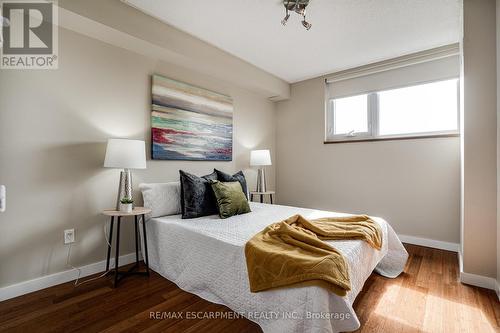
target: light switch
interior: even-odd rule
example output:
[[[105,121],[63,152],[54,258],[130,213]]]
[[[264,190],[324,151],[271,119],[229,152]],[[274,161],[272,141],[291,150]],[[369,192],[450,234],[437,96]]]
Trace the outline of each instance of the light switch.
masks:
[[[4,212],[6,209],[6,188],[4,185],[0,185],[0,212]]]

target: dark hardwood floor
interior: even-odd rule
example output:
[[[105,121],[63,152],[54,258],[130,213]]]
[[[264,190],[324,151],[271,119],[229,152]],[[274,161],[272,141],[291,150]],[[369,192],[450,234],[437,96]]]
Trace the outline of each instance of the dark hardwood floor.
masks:
[[[172,283],[153,272],[150,278],[135,276],[123,280],[117,289],[113,289],[110,280],[103,278],[75,288],[72,283],[67,283],[5,301],[0,303],[0,332],[208,332],[261,332],[260,327],[245,319],[213,319],[205,318],[187,319],[199,314],[203,316],[215,311],[231,316],[232,312],[226,307],[213,304],[179,289]],[[496,294],[492,291],[460,284],[458,280],[458,266],[456,253],[409,245],[405,245],[411,255],[404,273],[396,279],[387,279],[373,273],[353,306],[362,324],[360,332],[500,332],[500,306]],[[151,313],[170,313],[171,318],[151,318]]]

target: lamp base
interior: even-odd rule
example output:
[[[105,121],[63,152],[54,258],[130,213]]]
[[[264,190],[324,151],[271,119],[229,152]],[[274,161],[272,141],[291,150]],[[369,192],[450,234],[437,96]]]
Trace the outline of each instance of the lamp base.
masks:
[[[260,168],[258,169],[257,184],[256,191],[259,192],[266,192],[266,185],[265,170],[264,168]]]
[[[132,178],[131,173],[129,169],[124,169],[120,174],[120,181],[118,191],[116,207],[116,211],[120,209],[120,201],[121,199],[126,197],[128,198],[132,198]]]

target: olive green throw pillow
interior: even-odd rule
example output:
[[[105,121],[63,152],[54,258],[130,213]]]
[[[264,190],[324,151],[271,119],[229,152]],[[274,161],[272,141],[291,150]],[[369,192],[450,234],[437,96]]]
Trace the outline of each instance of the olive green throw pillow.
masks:
[[[212,188],[215,195],[219,212],[219,216],[222,218],[227,218],[236,215],[243,214],[251,212],[246,196],[243,192],[241,184],[237,181],[231,182],[222,182],[214,180],[211,183]]]

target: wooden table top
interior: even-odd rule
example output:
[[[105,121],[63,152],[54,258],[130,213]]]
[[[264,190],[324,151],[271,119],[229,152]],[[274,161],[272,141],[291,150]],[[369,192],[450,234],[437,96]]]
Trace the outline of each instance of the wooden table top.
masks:
[[[129,213],[125,212],[118,211],[114,209],[107,209],[102,212],[103,215],[110,216],[135,216],[140,215],[147,214],[151,212],[151,209],[143,207],[134,207],[132,212]]]

